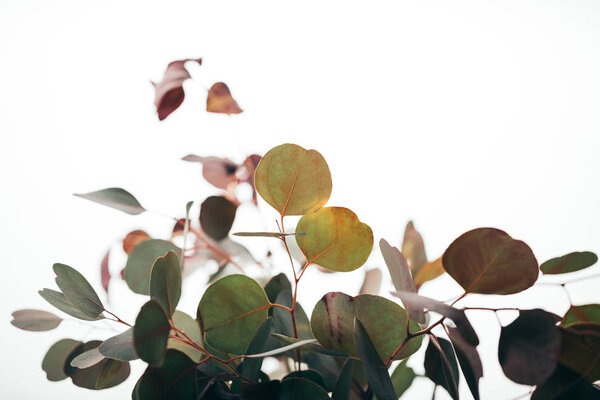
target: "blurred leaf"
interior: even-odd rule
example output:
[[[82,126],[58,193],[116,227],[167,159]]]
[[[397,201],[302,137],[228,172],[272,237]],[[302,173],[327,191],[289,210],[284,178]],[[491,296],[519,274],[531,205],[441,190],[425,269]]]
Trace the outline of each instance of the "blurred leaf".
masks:
[[[509,325],[502,328],[499,342],[498,357],[501,366],[506,376],[514,382],[529,385],[536,385],[542,383],[551,376],[556,366],[561,345],[561,337],[559,329],[555,325],[556,321],[553,315],[539,309],[532,310],[521,310],[518,318]]]
[[[404,393],[412,384],[416,375],[413,369],[406,365],[407,360],[402,360],[399,364],[394,370],[391,376],[392,382],[396,396],[396,398],[400,398]]]
[[[108,289],[111,278],[110,269],[109,271],[109,266],[110,248],[105,254],[101,262],[100,266],[101,284],[105,292],[108,294]]]
[[[275,304],[276,299],[280,292],[284,291],[288,291],[291,293],[292,288],[290,282],[287,277],[284,273],[281,273],[271,278],[264,288],[270,302]]]
[[[448,248],[442,257],[443,266],[450,275],[464,288],[466,293],[497,294],[511,294],[520,292],[532,286],[537,279],[539,271],[536,259],[528,245],[521,241],[515,240],[503,231],[492,228],[478,228],[465,233],[455,240]]]
[[[241,165],[237,172],[238,177],[240,182],[244,182],[249,184],[252,189],[252,200],[254,205],[257,205],[257,194],[255,184],[255,172],[258,165],[262,157],[262,156],[256,154],[252,154],[246,158],[246,159]]]
[[[412,221],[409,221],[405,229],[403,242],[402,245],[402,252],[408,262],[411,271],[413,276],[416,276],[420,270],[427,262],[427,258],[422,237],[419,232],[415,229]]]
[[[53,265],[53,269],[56,275],[56,283],[68,301],[83,313],[92,317],[97,317],[105,310],[103,305],[96,292],[85,278],[78,271],[66,265],[57,263]]]
[[[360,358],[354,340],[354,319],[358,318],[365,327],[381,359],[386,360],[390,357],[406,337],[407,312],[397,304],[383,297],[368,295],[361,295],[352,297],[340,292],[327,293],[315,306],[311,318],[311,328],[315,337],[323,347],[342,352],[354,358]],[[409,340],[402,350],[398,354],[395,359],[400,359],[408,357],[419,349],[422,341],[422,336]],[[416,322],[410,321],[411,332],[419,331],[420,327]]]
[[[93,390],[98,389],[104,389],[116,386],[125,381],[128,377],[130,373],[130,368],[129,363],[117,361],[119,367],[117,371],[113,373],[111,379],[101,387],[97,386],[98,382],[103,370],[108,362],[113,360],[104,359],[90,367],[81,369],[71,366],[72,361],[81,354],[98,347],[102,341],[91,341],[80,345],[73,351],[67,359],[64,368],[65,373],[71,378],[73,383],[77,386]],[[102,379],[106,380],[106,376]]]
[[[171,349],[166,352],[163,364],[161,367],[148,366],[137,385],[137,397],[141,400],[163,400],[167,399],[180,400],[195,400],[198,396],[200,392],[196,379],[196,364],[184,354],[174,349]]]
[[[136,352],[142,360],[153,366],[161,366],[163,362],[169,334],[171,327],[165,311],[161,305],[156,300],[151,300],[143,305],[136,319],[133,329],[134,344]]]
[[[559,356],[559,362],[573,371],[585,377],[588,381],[593,382],[600,379],[600,326],[595,324],[576,324],[566,328],[560,328],[561,342],[561,346]]]
[[[448,327],[447,330],[449,337],[453,345],[462,371],[468,386],[475,400],[480,400],[478,384],[483,375],[483,369],[480,357],[475,346],[465,340],[460,331],[456,328]]]
[[[217,281],[207,288],[198,306],[197,318],[205,335],[205,341],[220,351],[239,355],[244,354],[257,329],[267,317],[270,304],[262,287],[254,280],[246,276],[237,274],[227,276]]]
[[[600,324],[600,304],[589,304],[585,305],[571,305],[571,306],[563,318],[561,322],[561,326],[566,327],[577,324],[586,323],[596,324]]]
[[[588,382],[585,378],[559,363],[552,375],[547,381],[537,387],[531,396],[531,400],[597,400],[600,396],[600,389]]]
[[[76,318],[89,321],[93,321],[105,318],[103,315],[86,314],[73,305],[64,295],[60,292],[45,288],[44,290],[38,291],[41,297],[45,299],[48,303],[60,310]]]
[[[176,310],[173,315],[174,326],[178,329],[183,332],[193,341],[198,345],[202,345],[202,333],[199,325],[197,321],[186,313]],[[197,348],[178,340],[170,338],[167,345],[167,349],[175,349],[185,354],[195,362],[199,362],[205,355]]]
[[[130,289],[135,293],[147,295],[150,293],[150,277],[153,265],[157,258],[164,256],[167,252],[172,251],[178,252],[180,249],[170,242],[163,240],[151,239],[142,242],[137,245],[129,255],[125,268],[125,280]]]
[[[224,82],[216,82],[209,90],[207,98],[207,109],[206,107],[207,112],[230,114],[241,114],[243,111],[238,105],[236,101],[234,100],[228,87]]]
[[[304,232],[285,233],[275,232],[237,232],[232,234],[235,236],[246,237],[272,237],[279,238],[287,236],[303,236],[307,234]]]
[[[20,329],[28,331],[46,331],[54,329],[61,323],[62,319],[52,313],[40,310],[28,309],[14,311],[12,314],[13,319],[11,324]]]
[[[119,210],[131,215],[137,215],[146,211],[146,210],[131,193],[121,188],[109,188],[83,194],[73,194],[76,196]]]
[[[434,279],[446,272],[443,266],[441,257],[434,261],[425,263],[419,270],[417,274],[415,275],[414,280],[417,289],[425,283]]]
[[[307,342],[298,348],[298,349],[303,351],[314,352],[326,355],[340,357],[346,357],[348,356],[344,353],[326,348],[317,343],[313,342]],[[292,337],[276,333],[273,333],[272,336],[277,340],[282,343],[287,344],[293,344],[297,343],[302,340],[308,340],[306,339],[299,339]]]
[[[82,369],[88,368],[92,366],[97,364],[105,358],[99,351],[98,347],[94,347],[80,354],[71,361],[70,365],[77,368]]]
[[[306,370],[292,371],[282,379],[282,381],[293,378],[301,378],[306,379],[313,382],[317,384],[329,392],[327,385],[323,376],[319,371],[312,369],[308,369]]]
[[[71,354],[82,342],[70,339],[62,339],[51,346],[47,352],[42,362],[42,368],[46,373],[48,381],[60,381],[66,379],[68,376],[64,373],[64,368],[67,360]]]
[[[445,388],[454,400],[458,400],[459,371],[455,355],[451,344],[446,340],[441,338],[437,338],[439,344],[431,337],[426,351],[424,364],[426,376],[435,383]]]
[[[340,366],[335,358],[330,356],[313,352],[303,352],[302,355],[303,362],[307,364],[309,368],[320,371],[329,387],[334,387],[338,376],[340,372]],[[356,360],[354,361],[360,365],[360,363]],[[301,349],[305,349],[305,347],[301,347]]]
[[[355,338],[356,346],[365,370],[370,387],[375,394],[378,400],[397,400],[393,385],[385,363],[380,357],[365,328],[358,318],[354,318],[355,328]]]
[[[215,157],[204,157],[190,154],[182,158],[182,160],[190,162],[198,162],[203,164],[203,176],[206,181],[218,188],[226,190],[231,184],[237,183],[237,179],[236,172],[239,166],[235,163],[227,159]]]
[[[200,224],[204,232],[214,240],[219,241],[227,237],[232,226],[236,215],[237,206],[226,198],[222,196],[210,196],[201,204],[200,215]]]
[[[122,246],[125,253],[129,255],[138,244],[146,240],[152,239],[149,234],[142,230],[135,230],[128,233],[125,237],[122,242]]]
[[[349,209],[338,207],[326,207],[315,213],[303,216],[296,227],[296,231],[306,232],[306,236],[297,236],[296,241],[310,264],[316,263],[331,270],[346,272],[357,269],[365,263],[371,252],[373,245],[373,234],[371,229],[367,224],[361,223],[356,215]]]
[[[352,379],[354,371],[355,365],[359,362],[355,360],[350,358],[347,358],[344,363],[333,388],[332,395],[332,400],[345,400],[350,399],[350,395],[352,391]]]
[[[246,351],[246,355],[251,354],[258,354],[264,352],[268,340],[270,336],[273,322],[272,318],[267,318],[259,327],[256,332]],[[258,381],[259,375],[263,360],[263,358],[245,358],[241,365],[241,375],[250,380],[256,382]]]
[[[479,344],[479,340],[476,333],[465,314],[464,310],[460,310],[446,304],[430,298],[407,292],[396,292],[391,294],[400,298],[404,304],[409,304],[414,307],[421,307],[437,313],[452,320],[456,324],[457,328],[461,333],[465,340],[475,346]]]
[[[131,361],[139,358],[135,350],[133,339],[133,328],[130,328],[120,334],[112,337],[104,341],[98,348],[99,352],[106,358],[124,361]]]
[[[152,83],[156,91],[154,103],[157,111],[159,120],[163,120],[180,106],[184,100],[185,96],[183,88],[183,82],[192,77],[185,68],[186,61],[194,61],[201,65],[203,59],[199,58],[197,59],[187,59],[174,61],[169,64],[160,83]]]
[[[247,400],[279,400],[281,395],[281,382],[277,380],[273,381],[263,382],[255,384],[251,384],[243,382],[242,385],[242,399]]]
[[[268,151],[261,160],[255,172],[255,181],[256,189],[266,202],[278,211],[281,216],[290,215],[304,215],[313,213],[322,208],[330,197],[332,185],[329,167],[320,153],[315,150],[307,150],[295,144],[283,144]]]
[[[316,343],[316,339],[303,339],[296,342],[292,344],[284,346],[271,350],[262,353],[246,355],[246,358],[261,358],[273,356],[281,354],[294,349],[300,348],[308,344],[312,344]]]
[[[358,294],[365,294],[378,295],[380,290],[382,278],[382,273],[380,269],[375,268],[365,272],[365,276],[361,287]]]
[[[392,247],[385,239],[381,239],[379,243],[380,249],[390,274],[395,289],[399,292],[403,291],[416,293],[416,288],[407,262],[403,255],[396,247]],[[420,323],[425,323],[425,316],[422,307],[414,307],[403,301],[403,303],[409,312],[410,318]]]
[[[560,274],[578,271],[589,267],[595,264],[598,260],[597,255],[588,251],[583,252],[573,252],[563,256],[551,259],[543,263],[540,267],[541,271],[545,274]]]
[[[320,400],[329,399],[329,395],[321,386],[307,379],[295,377],[297,378],[290,378],[282,381],[281,385],[282,389],[281,396],[281,400],[305,400],[309,399],[314,400]]]
[[[172,316],[180,299],[182,282],[181,266],[179,258],[175,252],[169,251],[164,256],[157,258],[151,270],[150,289],[150,294],[151,298],[157,301],[164,309],[167,313],[167,318]]]

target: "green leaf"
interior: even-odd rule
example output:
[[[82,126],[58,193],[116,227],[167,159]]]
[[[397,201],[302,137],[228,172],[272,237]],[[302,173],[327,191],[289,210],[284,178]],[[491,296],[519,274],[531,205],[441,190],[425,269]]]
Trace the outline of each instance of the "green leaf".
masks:
[[[478,228],[465,233],[455,240],[448,248],[442,257],[443,266],[450,275],[464,288],[466,293],[495,294],[511,294],[520,292],[532,286],[537,279],[539,271],[537,261],[529,246],[522,241],[514,240],[506,233],[500,230],[492,228]]]
[[[281,394],[281,382],[276,380],[274,381],[262,382],[257,384],[253,384],[242,382],[242,400],[280,400]]]
[[[600,378],[600,325],[592,324],[576,324],[566,328],[560,328],[560,332],[562,340],[559,356],[559,362],[573,371],[585,377],[590,382],[594,382]]]
[[[105,309],[96,292],[85,278],[76,270],[66,265],[57,263],[53,265],[53,269],[56,275],[56,283],[68,301],[83,313],[92,317],[98,317]]]
[[[164,256],[157,258],[151,270],[150,289],[150,297],[160,303],[167,312],[168,317],[172,316],[180,299],[182,282],[182,275],[181,266],[179,258],[175,252],[170,251]]]
[[[225,352],[239,355],[244,354],[257,329],[268,316],[269,301],[262,287],[255,280],[243,275],[236,274],[227,276],[217,281],[207,288],[198,306],[197,318],[205,335],[205,341],[218,350]]]
[[[96,384],[96,389],[101,389],[107,386],[111,381],[119,372],[123,367],[123,366],[127,364],[117,360],[109,359],[104,364],[97,379]]]
[[[573,252],[563,256],[551,259],[543,263],[540,267],[541,271],[545,274],[560,274],[578,271],[589,267],[595,264],[598,260],[597,255],[592,252],[585,251],[583,252]]]
[[[20,329],[28,331],[47,331],[56,328],[62,321],[62,319],[52,313],[40,310],[28,309],[14,311],[12,314],[13,319],[11,324]]]
[[[406,365],[407,360],[402,360],[399,364],[394,370],[391,376],[392,382],[396,396],[396,398],[400,398],[404,393],[412,384],[416,375],[413,369]]]
[[[77,368],[81,369],[88,368],[102,361],[105,357],[99,352],[98,347],[95,347],[80,354],[71,361],[70,365]]]
[[[259,162],[255,174],[255,183],[256,189],[266,202],[278,211],[281,216],[290,215],[304,215],[314,213],[323,207],[330,197],[332,187],[331,176],[328,165],[320,153],[314,150],[307,150],[295,144],[283,144],[268,151]]]
[[[385,239],[381,239],[379,243],[380,249],[386,263],[396,291],[404,291],[416,293],[417,291],[407,262],[403,255],[396,247],[392,247]],[[408,304],[403,302],[411,318],[412,319],[422,324],[425,323],[425,316],[422,307],[413,307]]]
[[[137,386],[137,398],[141,400],[163,400],[167,399],[186,400],[196,400],[199,394],[199,389],[196,383],[196,364],[184,354],[174,349],[171,349],[166,352],[162,367],[157,367],[149,366],[142,376]]]
[[[81,311],[77,308],[60,292],[45,288],[44,290],[38,291],[41,297],[45,299],[48,303],[67,314],[79,319],[88,321],[92,321],[99,320],[105,317],[102,315],[91,316]]]
[[[556,366],[561,345],[561,337],[559,329],[555,326],[556,322],[554,315],[539,309],[532,310],[521,310],[518,318],[509,325],[502,328],[499,342],[498,357],[501,367],[508,378],[517,383],[529,385],[537,385],[542,383],[551,376]]]
[[[198,322],[186,313],[176,310],[173,315],[173,321],[175,326],[178,330],[182,331],[193,341],[198,345],[202,345],[202,334]],[[187,355],[191,359],[196,362],[198,362],[206,355],[197,348],[178,340],[170,338],[166,347],[170,349],[175,349]]]
[[[257,330],[247,349],[246,354],[255,354],[264,352],[267,343],[270,336],[273,322],[272,318],[267,318],[260,326]],[[259,375],[263,360],[262,358],[246,358],[241,365],[241,375],[250,380],[257,382],[259,377]]]
[[[99,352],[106,358],[124,361],[131,361],[139,358],[135,350],[133,339],[133,328],[130,328],[120,334],[112,337],[104,341],[98,348]]]
[[[271,278],[264,288],[270,302],[272,303],[276,303],[276,299],[280,292],[284,291],[288,291],[291,293],[292,290],[290,282],[287,277],[284,273],[281,273]]]
[[[227,237],[232,226],[236,215],[237,206],[229,200],[223,196],[210,196],[201,204],[200,215],[200,224],[204,232],[214,240],[219,241]]]
[[[424,242],[419,232],[415,229],[412,221],[409,221],[406,226],[401,251],[406,258],[413,276],[416,276],[427,262],[427,258],[424,245]]]
[[[97,203],[119,210],[131,215],[137,215],[146,211],[146,210],[131,193],[121,188],[108,188],[97,191],[83,194],[74,194],[75,196],[90,200]]]
[[[424,365],[426,376],[432,380],[436,384],[445,388],[454,400],[458,400],[459,371],[455,355],[451,344],[446,340],[441,338],[437,338],[438,342],[431,336],[425,355]]]
[[[317,384],[327,391],[329,391],[324,378],[322,374],[316,370],[312,369],[308,369],[306,370],[294,371],[285,376],[282,380],[283,382],[287,379],[296,378],[301,378],[306,379],[313,382]]]
[[[73,351],[82,344],[82,342],[70,339],[62,339],[51,346],[47,352],[42,362],[42,368],[46,373],[48,381],[60,381],[69,377],[65,374],[64,369],[67,360]]]
[[[352,378],[354,373],[354,369],[358,361],[350,358],[347,358],[344,363],[340,372],[336,380],[335,385],[332,392],[332,400],[345,400],[349,399],[352,387]]]
[[[306,235],[306,232],[280,233],[282,232],[237,232],[232,234],[235,236],[246,237],[269,237],[280,238],[288,236],[302,236]]]
[[[359,221],[357,216],[350,209],[339,207],[326,207],[313,214],[303,216],[296,227],[296,231],[306,232],[306,236],[297,236],[296,241],[309,263],[315,263],[331,270],[346,272],[357,269],[365,263],[371,252],[373,245],[373,233],[369,226]]]
[[[380,357],[377,350],[371,340],[367,331],[359,319],[355,317],[354,321],[355,325],[355,338],[356,346],[365,370],[370,387],[375,394],[378,400],[397,400],[393,385],[385,363]]]
[[[135,349],[140,358],[149,364],[155,366],[161,366],[163,361],[169,334],[171,327],[167,316],[162,306],[156,300],[151,300],[143,305],[136,319],[133,329],[133,334]]]
[[[407,314],[405,310],[397,304],[382,297],[370,295],[361,295],[352,297],[340,292],[332,292],[327,294],[316,304],[311,317],[311,326],[314,336],[323,347],[342,352],[354,358],[359,358],[359,354],[354,341],[354,319],[358,318],[364,325],[381,359],[386,361],[400,345],[406,337]],[[407,358],[421,347],[422,335],[408,341],[404,347],[397,355],[395,359]],[[416,332],[421,328],[415,321],[410,321],[411,331]]]
[[[462,371],[468,386],[475,400],[480,400],[478,384],[483,375],[483,369],[480,357],[475,346],[470,343],[464,338],[459,330],[448,326],[447,331],[454,348]]]
[[[561,326],[566,327],[577,324],[585,323],[594,324],[600,324],[600,304],[588,304],[586,305],[572,305],[566,313],[561,322]]]
[[[305,400],[309,399],[314,400],[322,400],[329,399],[329,396],[325,389],[310,380],[296,377],[283,380],[281,384],[282,388],[281,396],[281,400]]]
[[[129,255],[125,268],[125,280],[130,289],[136,293],[146,295],[150,294],[150,277],[152,268],[157,258],[164,256],[167,252],[172,251],[178,252],[180,249],[170,242],[164,240],[150,239],[138,244]]]
[[[125,381],[128,377],[130,373],[130,368],[129,363],[118,361],[119,369],[113,373],[111,378],[101,387],[97,386],[100,377],[107,363],[115,361],[106,359],[97,363],[90,367],[81,369],[71,366],[72,361],[81,354],[98,347],[102,341],[91,341],[80,345],[73,351],[67,360],[64,369],[66,374],[71,378],[73,383],[77,386],[93,390],[98,389],[104,389],[116,386]]]

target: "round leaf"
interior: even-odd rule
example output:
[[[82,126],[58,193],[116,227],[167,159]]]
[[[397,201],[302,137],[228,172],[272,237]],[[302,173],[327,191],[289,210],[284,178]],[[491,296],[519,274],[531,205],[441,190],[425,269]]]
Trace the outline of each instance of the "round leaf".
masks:
[[[354,319],[358,318],[363,324],[381,359],[386,362],[391,355],[406,337],[407,312],[397,304],[382,297],[370,295],[361,295],[354,297],[338,292],[332,292],[327,294],[316,304],[311,317],[311,326],[314,336],[323,347],[339,351],[355,358],[360,358],[354,341]],[[408,341],[401,352],[394,359],[406,358],[418,350],[422,341],[422,335]],[[413,332],[420,330],[419,324],[411,320],[409,329]]]
[[[272,149],[266,153],[259,163],[255,173],[255,184],[258,192],[266,202],[278,211],[282,216],[289,215],[304,215],[314,213],[324,206],[330,196],[332,187],[331,176],[328,165],[320,153],[314,150],[307,150],[295,144],[283,144]]]
[[[445,269],[468,293],[495,294],[513,294],[524,290],[532,286],[538,277],[538,265],[535,257],[528,245],[521,241],[515,240],[503,231],[492,228],[478,228],[465,233],[454,241],[445,252],[442,258],[442,262]]]
[[[216,82],[210,89],[208,93],[206,110],[209,112],[231,114],[241,114],[243,111],[232,96],[228,86],[222,82]]]
[[[150,291],[151,298],[159,302],[166,311],[168,316],[172,316],[179,301],[181,293],[182,279],[182,273],[179,258],[175,252],[170,251],[164,256],[157,258],[151,270]]]
[[[123,249],[126,254],[130,254],[137,245],[142,242],[152,238],[149,234],[142,230],[135,230],[128,233],[123,240],[122,245]]]
[[[46,373],[48,381],[60,381],[69,377],[65,374],[64,370],[67,360],[71,354],[82,342],[70,339],[62,339],[51,346],[47,352],[42,362],[42,368]]]
[[[588,251],[583,252],[575,252],[559,257],[551,259],[543,263],[540,267],[541,271],[545,274],[559,274],[568,273],[581,270],[591,266],[598,261],[597,255]]]
[[[227,276],[217,281],[206,290],[198,306],[197,318],[204,333],[206,342],[216,349],[227,353],[244,354],[257,329],[268,316],[269,301],[262,287],[254,280],[246,276],[237,274]]]
[[[11,324],[18,328],[29,331],[46,331],[54,329],[61,323],[62,319],[52,313],[40,310],[25,309],[23,310],[19,310],[12,313],[13,321],[12,319]]]
[[[204,232],[213,239],[219,241],[227,237],[232,226],[236,215],[237,206],[229,200],[223,196],[210,196],[201,204],[200,215],[200,224]]]
[[[136,319],[133,329],[133,334],[135,349],[140,358],[151,365],[158,366],[162,364],[170,330],[170,324],[165,311],[159,303],[154,300],[151,300],[143,305]]]
[[[89,389],[104,389],[116,386],[126,380],[130,373],[129,363],[105,359],[88,368],[79,369],[70,365],[72,361],[81,354],[98,347],[101,341],[91,341],[80,345],[73,351],[67,360],[64,369],[66,374],[71,378],[73,383],[77,386]],[[113,371],[105,371],[102,380],[100,378],[107,364],[113,364],[109,368]],[[102,386],[98,385],[99,378],[101,381]],[[117,363],[118,368],[114,367],[114,363]],[[108,377],[107,372],[111,372]]]
[[[137,245],[129,255],[125,268],[125,280],[130,289],[134,292],[140,294],[149,295],[150,278],[152,267],[157,258],[163,256],[169,251],[177,251],[180,249],[170,242],[163,240],[152,239],[141,242]]]
[[[303,236],[296,236],[296,241],[309,263],[315,263],[331,270],[345,272],[355,270],[365,263],[371,252],[373,245],[373,233],[369,226],[359,221],[357,216],[350,209],[338,207],[326,207],[313,214],[302,216],[295,230],[307,233]]]

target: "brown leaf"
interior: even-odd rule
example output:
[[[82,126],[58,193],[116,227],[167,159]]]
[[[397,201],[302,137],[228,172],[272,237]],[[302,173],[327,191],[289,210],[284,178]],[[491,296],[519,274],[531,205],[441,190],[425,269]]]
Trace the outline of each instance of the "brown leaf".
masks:
[[[159,120],[163,120],[180,106],[184,100],[185,94],[183,88],[183,82],[192,77],[184,66],[187,61],[194,61],[201,65],[203,59],[199,58],[197,59],[185,59],[172,62],[168,65],[161,83],[152,83],[156,90],[155,99],[155,104],[158,114]]]
[[[228,87],[224,82],[217,82],[209,90],[207,98],[207,111],[209,112],[231,114],[241,114],[243,111],[238,105],[236,101],[234,100]]]
[[[236,172],[239,166],[235,163],[225,158],[213,157],[204,157],[190,154],[182,158],[182,160],[190,162],[198,162],[203,164],[203,177],[210,183],[216,187],[222,189],[227,189],[229,185],[237,183],[237,179]]]
[[[173,228],[171,238],[183,235],[185,226],[186,220],[185,218],[180,218],[179,220],[178,218]]]
[[[101,262],[101,266],[100,270],[101,274],[101,283],[104,290],[108,293],[109,281],[110,283],[111,275],[109,269],[109,263],[110,249],[109,249],[104,256]]]
[[[442,262],[441,257],[434,261],[425,263],[419,270],[414,279],[417,290],[424,283],[434,279],[445,273]]]
[[[134,230],[126,235],[126,236],[123,240],[122,246],[126,254],[130,254],[137,245],[142,242],[152,238],[149,234],[142,230]]]

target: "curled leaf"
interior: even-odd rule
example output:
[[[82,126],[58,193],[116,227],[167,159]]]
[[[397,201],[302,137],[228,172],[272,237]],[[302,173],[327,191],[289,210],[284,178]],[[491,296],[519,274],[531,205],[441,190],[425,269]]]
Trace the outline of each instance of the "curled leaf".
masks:
[[[187,59],[174,61],[169,64],[160,83],[152,83],[156,91],[155,96],[155,106],[158,114],[159,120],[163,120],[180,106],[184,100],[185,96],[183,88],[183,82],[191,77],[185,66],[186,61],[194,61],[201,65],[203,59],[199,58],[197,59]]]
[[[224,82],[216,82],[209,90],[207,98],[207,111],[215,113],[236,114],[242,113],[243,111],[238,105],[236,101],[234,100],[228,87]]]

